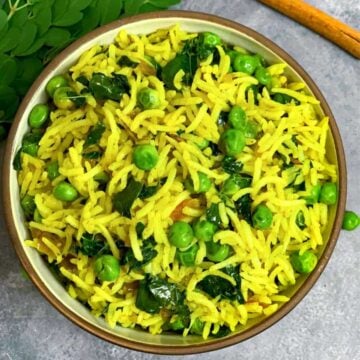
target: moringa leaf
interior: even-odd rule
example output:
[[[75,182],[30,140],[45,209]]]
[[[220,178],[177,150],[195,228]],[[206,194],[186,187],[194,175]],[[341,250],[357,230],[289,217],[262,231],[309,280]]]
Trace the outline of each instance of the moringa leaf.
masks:
[[[120,192],[115,195],[113,199],[113,205],[115,209],[122,215],[126,217],[131,218],[131,208],[134,202],[138,197],[141,192],[143,185],[131,177],[128,181],[126,188]]]
[[[32,45],[35,39],[37,32],[37,28],[36,24],[32,21],[27,21],[24,25],[22,29],[21,35],[18,41],[18,45],[13,49],[12,54],[16,56],[20,55]]]
[[[145,2],[146,4],[146,0],[134,0],[130,1],[125,1],[124,8],[125,13],[124,16],[131,16],[136,14],[139,13],[140,8]]]
[[[70,39],[71,35],[69,31],[64,29],[53,27],[51,28],[50,28],[45,37],[45,45],[54,47],[58,47],[60,46]]]
[[[4,39],[1,39],[0,46],[0,52],[7,52],[15,48],[18,44],[19,40],[21,36],[21,31],[19,28],[15,27],[10,27],[4,36]]]
[[[161,8],[165,9],[171,6],[179,4],[182,1],[180,0],[149,0],[146,2],[152,5],[158,7],[156,8]]]
[[[59,21],[67,15],[67,12],[70,6],[71,0],[64,0],[60,1],[54,1],[52,8],[52,15],[53,13],[52,19],[52,23],[54,24],[58,21]]]
[[[113,77],[109,77],[101,73],[94,73],[92,77],[89,82],[89,90],[92,95],[98,100],[104,100],[108,99],[116,101],[120,101],[121,98],[124,93],[129,93],[130,89],[127,77],[125,75],[117,74],[113,74]]]
[[[52,6],[54,0],[42,0],[42,1],[35,4],[34,5],[32,10],[33,12],[34,21],[37,25],[38,29],[38,33],[39,35],[43,35],[50,28],[52,21],[52,10],[51,6]]]
[[[80,242],[81,240],[81,245],[78,249],[84,254],[90,256],[97,256],[107,254],[111,254],[110,248],[104,236],[99,233],[97,234],[92,234],[85,232],[82,236]]]
[[[65,16],[62,18],[58,19],[58,20],[53,22],[53,25],[60,27],[67,27],[75,24],[82,20],[83,16],[82,12],[78,11],[75,12],[71,13],[70,13]]]
[[[123,8],[123,1],[119,0],[102,0],[99,6],[101,6],[100,9],[101,14],[100,19],[100,25],[102,25],[106,24],[115,20],[119,17],[121,12]]]
[[[102,122],[98,122],[89,132],[84,144],[84,148],[85,148],[91,145],[97,145],[99,142],[106,128],[104,124]]]
[[[32,54],[39,50],[44,44],[45,43],[45,39],[43,38],[39,38],[35,40],[31,46],[24,51],[18,56],[27,56]]]
[[[2,31],[6,26],[6,29],[8,25],[7,14],[4,10],[0,8],[0,31]]]
[[[0,84],[3,85],[10,85],[15,79],[17,72],[17,65],[14,59],[11,57],[7,55],[0,54],[0,75],[1,73],[0,80]]]
[[[79,28],[76,33],[78,37],[79,36],[85,34],[98,26],[100,22],[101,13],[99,12],[97,7],[93,5],[91,5],[83,11],[84,16],[81,22],[77,25]]]
[[[91,5],[92,1],[93,0],[72,0],[71,4],[71,8],[70,9],[74,11],[80,11],[85,9]]]
[[[156,243],[152,237],[150,237],[150,238],[144,241],[141,247],[141,252],[143,256],[143,260],[141,261],[140,261],[136,259],[132,249],[130,248],[126,251],[122,260],[122,263],[130,265],[129,266],[129,271],[140,268],[144,265],[150,262],[158,254],[155,248]]]

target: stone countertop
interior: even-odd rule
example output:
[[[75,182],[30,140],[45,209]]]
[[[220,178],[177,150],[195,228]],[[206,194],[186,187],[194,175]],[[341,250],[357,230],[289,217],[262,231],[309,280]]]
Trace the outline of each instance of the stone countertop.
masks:
[[[351,360],[360,359],[360,230],[356,232],[342,232],[335,250],[327,267],[315,286],[300,304],[289,314],[270,329],[243,343],[211,353],[189,356],[188,359],[252,359],[261,360],[302,359],[306,360],[317,359],[325,360],[342,359]],[[258,31],[271,39],[293,56],[309,73],[321,89],[332,109],[341,132],[347,158],[348,174],[348,208],[360,213],[360,191],[358,177],[360,173],[360,100],[359,96],[360,82],[360,62],[316,34],[253,0],[184,0],[179,8],[212,13],[237,21]],[[144,354],[118,347],[97,338],[77,327],[59,313],[44,299],[33,285],[21,275],[20,267],[4,225],[3,206],[1,202],[0,212],[0,360],[17,359],[21,360],[50,359],[56,360],[71,359],[157,359],[161,356]],[[354,27],[360,28],[360,0],[306,0]],[[0,148],[0,162],[2,162],[4,149],[3,144]],[[176,359],[162,355],[161,359]]]

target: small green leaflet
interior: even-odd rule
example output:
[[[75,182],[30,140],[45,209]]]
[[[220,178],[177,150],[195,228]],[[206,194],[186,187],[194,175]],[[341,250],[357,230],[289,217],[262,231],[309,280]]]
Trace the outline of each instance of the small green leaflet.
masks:
[[[123,2],[118,0],[102,0],[100,4],[99,3],[101,13],[100,20],[100,25],[103,25],[113,21],[117,19],[118,18],[123,7]]]
[[[24,26],[22,29],[20,38],[17,46],[12,52],[13,55],[18,56],[16,55],[21,55],[24,51],[28,49],[34,41],[37,33],[37,27],[34,23],[33,21],[29,21],[24,24]]]
[[[4,85],[8,85],[12,83],[14,80],[16,76],[17,70],[17,68],[15,60],[11,57],[6,55],[0,54],[0,73],[1,75],[0,80],[0,84]]]
[[[0,10],[0,31],[2,31],[6,26],[7,28],[7,15],[5,11],[1,9]]]
[[[51,46],[55,47],[63,45],[62,44],[70,39],[71,35],[69,31],[61,28],[53,27],[47,32],[45,39],[45,43],[47,46]]]

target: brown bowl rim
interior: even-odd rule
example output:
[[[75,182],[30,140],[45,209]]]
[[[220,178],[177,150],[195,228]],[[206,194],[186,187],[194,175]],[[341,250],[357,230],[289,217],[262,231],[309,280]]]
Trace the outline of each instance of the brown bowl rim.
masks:
[[[154,12],[130,17],[122,20],[118,20],[99,28],[80,38],[60,53],[43,71],[34,83],[26,95],[17,112],[7,140],[3,170],[3,204],[5,211],[5,219],[12,242],[20,262],[29,275],[31,280],[46,299],[61,313],[77,325],[100,338],[129,349],[151,353],[173,355],[192,354],[216,350],[239,343],[256,335],[273,325],[292,310],[304,297],[316,282],[328,262],[336,243],[341,228],[343,215],[345,208],[347,184],[345,156],[342,142],[336,122],[330,108],[320,90],[305,70],[286,52],[272,41],[259,33],[239,23],[214,15],[198,12],[178,10],[168,10],[170,11]],[[10,186],[10,172],[12,164],[11,151],[17,128],[24,112],[31,99],[33,91],[38,88],[44,78],[70,54],[84,43],[106,32],[119,28],[124,25],[143,20],[173,17],[178,18],[185,18],[213,22],[245,34],[266,46],[278,55],[300,75],[320,102],[325,115],[329,117],[329,122],[334,140],[339,170],[339,197],[334,224],[331,232],[330,237],[316,268],[292,297],[289,302],[285,304],[273,314],[257,324],[241,333],[202,344],[198,344],[167,346],[148,344],[126,339],[98,328],[87,321],[68,308],[59,300],[55,298],[37,274],[35,269],[31,265],[21,245],[21,240],[18,236],[12,215],[11,198],[8,190]]]

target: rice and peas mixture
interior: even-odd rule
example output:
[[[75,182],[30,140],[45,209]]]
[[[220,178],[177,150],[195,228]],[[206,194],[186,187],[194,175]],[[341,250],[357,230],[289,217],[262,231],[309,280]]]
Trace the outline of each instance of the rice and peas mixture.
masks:
[[[271,315],[289,298],[281,292],[295,283],[299,274],[312,272],[317,262],[316,250],[323,242],[322,232],[328,221],[328,206],[336,203],[337,168],[326,159],[325,144],[329,131],[328,118],[319,118],[315,110],[318,101],[304,92],[304,84],[290,81],[284,73],[285,64],[267,64],[261,56],[249,53],[244,49],[224,43],[215,33],[187,33],[177,25],[146,35],[134,35],[122,30],[110,45],[97,45],[85,52],[66,74],[54,78],[48,83],[49,103],[35,106],[29,117],[30,131],[25,137],[13,164],[17,171],[22,205],[31,235],[25,244],[38,250],[71,296],[85,304],[96,317],[103,316],[110,326],[140,327],[155,335],[167,331],[204,336],[223,336],[246,324],[248,319]]]

